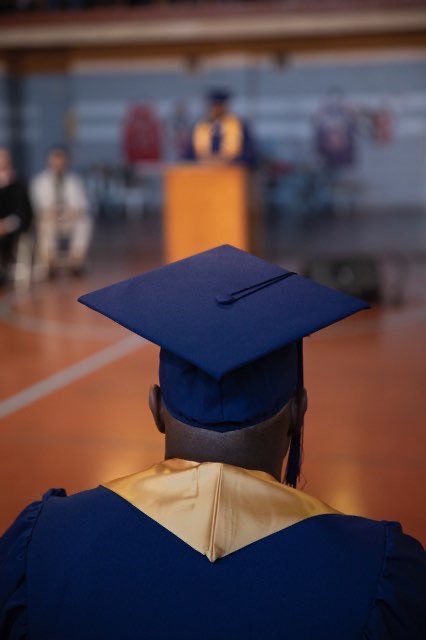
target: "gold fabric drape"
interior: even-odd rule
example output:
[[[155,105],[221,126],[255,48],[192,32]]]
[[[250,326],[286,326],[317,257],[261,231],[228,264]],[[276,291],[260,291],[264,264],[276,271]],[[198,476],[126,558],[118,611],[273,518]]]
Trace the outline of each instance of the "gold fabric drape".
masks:
[[[326,504],[297,490],[284,486],[269,474],[214,462],[199,463],[178,459],[171,459],[158,464],[145,471],[112,481],[103,485],[120,496],[213,562],[250,544],[310,517],[317,515],[339,513]]]
[[[195,126],[193,137],[193,143],[196,157],[201,160],[217,157],[227,160],[231,160],[239,156],[242,152],[243,138],[243,130],[242,125],[238,118],[232,115],[227,115],[221,121],[222,142],[219,154],[212,154],[211,149],[211,143],[213,131],[213,127],[211,123],[207,121],[201,122]]]

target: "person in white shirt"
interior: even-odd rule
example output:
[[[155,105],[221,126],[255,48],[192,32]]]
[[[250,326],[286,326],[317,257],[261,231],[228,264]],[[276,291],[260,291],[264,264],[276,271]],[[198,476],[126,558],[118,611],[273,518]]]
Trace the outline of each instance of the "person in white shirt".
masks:
[[[55,146],[48,152],[47,169],[35,176],[31,185],[31,195],[35,212],[37,231],[37,261],[42,276],[54,274],[58,266],[65,266],[77,275],[83,273],[92,234],[92,223],[89,213],[89,205],[84,186],[82,180],[76,175],[68,171],[69,157],[67,150],[60,146]]]

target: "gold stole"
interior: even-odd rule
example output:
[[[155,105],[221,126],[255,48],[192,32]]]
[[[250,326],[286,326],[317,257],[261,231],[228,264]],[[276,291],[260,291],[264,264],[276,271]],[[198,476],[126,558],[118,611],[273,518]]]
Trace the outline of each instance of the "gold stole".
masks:
[[[221,121],[222,138],[221,147],[218,153],[212,154],[211,149],[211,143],[213,132],[213,127],[211,122],[207,121],[202,121],[195,126],[193,137],[193,143],[195,154],[198,159],[208,159],[214,157],[218,157],[227,160],[231,160],[239,156],[242,152],[243,140],[243,128],[239,119],[235,116],[231,115],[227,115]]]
[[[284,486],[269,474],[214,462],[200,463],[179,459],[171,459],[155,465],[149,469],[126,477],[114,480],[104,485],[171,532],[213,562],[250,544],[313,516],[339,513],[324,503],[297,490]]]

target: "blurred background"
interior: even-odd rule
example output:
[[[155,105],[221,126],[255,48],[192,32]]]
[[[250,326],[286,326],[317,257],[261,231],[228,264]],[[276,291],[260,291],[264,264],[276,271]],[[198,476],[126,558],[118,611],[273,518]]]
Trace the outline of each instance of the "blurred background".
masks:
[[[406,530],[426,542],[426,520],[423,507],[426,473],[425,402],[426,352],[426,8],[421,0],[146,1],[142,0],[0,0],[0,249],[3,253],[0,292],[0,529],[4,529],[20,508],[52,486],[65,486],[70,493],[143,468],[162,457],[162,441],[152,425],[145,402],[150,382],[156,382],[157,350],[75,303],[79,294],[163,264],[170,257],[167,212],[175,202],[168,177],[172,171],[203,160],[190,153],[195,125],[207,113],[206,94],[214,88],[230,94],[228,108],[250,133],[251,159],[238,164],[247,181],[246,209],[253,220],[251,245],[259,255],[370,301],[373,309],[305,341],[306,380],[311,402],[306,426],[304,480],[306,490],[348,513],[402,521]],[[49,255],[49,189],[46,174],[62,176],[50,188],[63,209],[68,196],[79,211],[71,220],[61,213],[65,231],[59,234],[55,269]],[[216,224],[234,215],[224,195]],[[209,185],[213,192],[222,190],[213,173]],[[187,221],[182,221],[182,234],[191,235]],[[197,225],[204,226],[204,212],[200,209]]]

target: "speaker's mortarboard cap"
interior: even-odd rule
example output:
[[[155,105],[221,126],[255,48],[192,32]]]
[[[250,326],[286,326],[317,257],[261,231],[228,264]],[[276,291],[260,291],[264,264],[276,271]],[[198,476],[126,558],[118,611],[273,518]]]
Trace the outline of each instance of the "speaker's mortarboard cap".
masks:
[[[224,88],[211,88],[207,93],[207,98],[209,102],[214,103],[226,103],[231,99],[232,95],[230,91]]]

